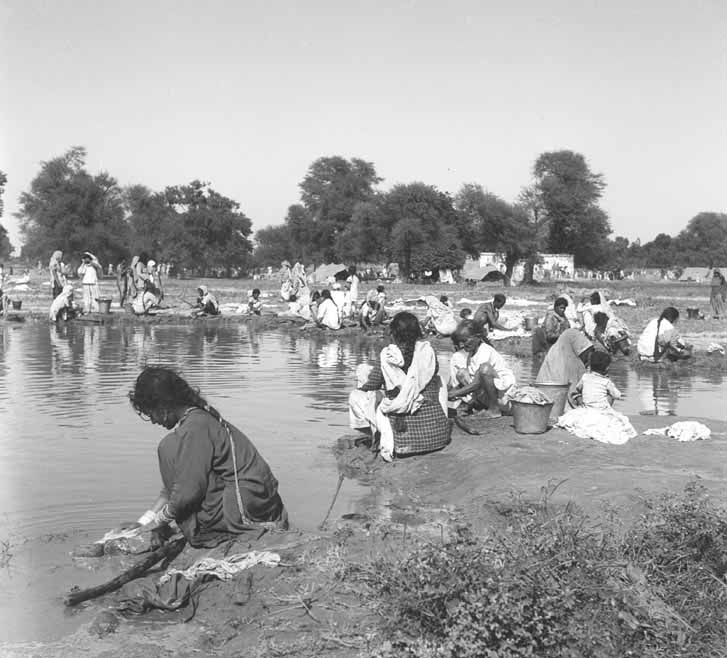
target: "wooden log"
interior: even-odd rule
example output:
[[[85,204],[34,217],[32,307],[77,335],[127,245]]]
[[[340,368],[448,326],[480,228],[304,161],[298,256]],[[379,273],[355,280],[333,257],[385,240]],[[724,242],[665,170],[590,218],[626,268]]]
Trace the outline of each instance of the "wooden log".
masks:
[[[128,569],[106,583],[89,588],[70,591],[64,598],[64,605],[73,606],[84,601],[89,600],[121,588],[125,584],[144,575],[146,571],[161,561],[176,557],[184,547],[186,541],[185,537],[171,538],[167,543],[148,554]]]

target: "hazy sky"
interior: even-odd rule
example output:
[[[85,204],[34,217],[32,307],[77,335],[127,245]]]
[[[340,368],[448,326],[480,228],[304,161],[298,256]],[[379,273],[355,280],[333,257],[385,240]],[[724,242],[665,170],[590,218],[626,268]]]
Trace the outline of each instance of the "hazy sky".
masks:
[[[649,241],[659,232],[677,233],[697,211],[727,211],[727,2],[723,0],[519,0],[450,2],[206,1],[0,0],[1,117],[0,168],[9,175],[3,222],[17,246],[16,200],[38,171],[39,164],[78,144],[87,147],[90,171],[108,170],[122,185],[141,183],[156,189],[200,178],[239,202],[256,229],[283,221],[287,207],[300,199],[298,185],[312,161],[323,155],[358,157],[374,162],[384,190],[396,183],[422,181],[454,194],[463,182],[476,182],[511,202],[529,181],[532,163],[543,150],[569,149],[581,152],[608,184],[602,203],[616,234]]]

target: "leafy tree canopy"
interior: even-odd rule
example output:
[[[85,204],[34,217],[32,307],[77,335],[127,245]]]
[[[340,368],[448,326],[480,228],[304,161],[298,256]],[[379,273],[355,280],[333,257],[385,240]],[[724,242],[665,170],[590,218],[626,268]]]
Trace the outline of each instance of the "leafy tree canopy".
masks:
[[[13,249],[6,230],[0,223],[0,258],[6,258],[11,254]],[[0,218],[3,216],[4,206],[3,198],[5,185],[7,181],[7,176],[4,172],[0,171]]]
[[[115,179],[105,172],[92,176],[85,168],[86,150],[81,147],[74,147],[61,156],[42,163],[40,171],[31,183],[30,190],[20,195],[20,210],[16,214],[20,222],[20,228],[25,238],[22,254],[26,258],[46,260],[50,253],[58,249],[70,254],[72,258],[87,250],[96,254],[102,262],[114,262],[127,251],[129,239],[129,229],[124,217],[122,192]]]
[[[607,250],[607,240],[611,230],[607,216],[598,204],[606,185],[602,175],[591,171],[583,155],[567,150],[542,153],[536,161],[533,168],[536,189],[549,226],[547,247],[550,251],[572,253],[578,267],[597,267],[602,264]]]
[[[167,203],[172,212],[165,238],[172,261],[181,266],[194,271],[205,271],[212,268],[234,269],[247,269],[251,264],[252,245],[249,238],[251,231],[251,221],[239,209],[239,204],[213,190],[209,184],[196,180],[187,185],[167,187],[164,193]]]

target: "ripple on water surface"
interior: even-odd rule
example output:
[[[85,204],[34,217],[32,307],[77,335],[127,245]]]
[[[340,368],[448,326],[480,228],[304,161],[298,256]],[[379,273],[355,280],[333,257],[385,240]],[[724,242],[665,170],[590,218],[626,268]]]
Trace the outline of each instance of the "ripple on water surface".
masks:
[[[52,538],[39,549],[48,568],[47,578],[18,559],[14,572],[0,570],[0,583],[8,600],[32,600],[35,619],[52,620],[41,629],[33,627],[31,618],[15,625],[4,623],[4,616],[18,613],[0,605],[0,640],[52,637],[65,628],[58,595],[79,578],[66,553],[76,544],[91,540],[122,521],[136,518],[157,496],[159,485],[155,448],[164,431],[136,417],[126,397],[142,365],[149,363],[169,364],[179,369],[231,421],[247,433],[274,469],[292,519],[300,527],[311,530],[322,519],[336,485],[337,468],[329,447],[347,428],[346,397],[354,382],[354,368],[361,360],[377,358],[378,350],[359,336],[303,336],[281,332],[254,334],[245,324],[209,328],[203,325],[119,327],[97,325],[54,327],[33,324],[17,329],[0,326],[0,506],[0,538],[11,536],[14,542]],[[724,388],[721,375],[710,378],[677,378],[660,371],[635,373],[624,361],[615,361],[610,374],[627,398],[618,408],[627,413],[675,413],[720,418]],[[336,514],[353,512],[365,489],[349,480],[338,498]],[[534,376],[531,360],[506,356],[521,382],[531,382]],[[448,372],[449,353],[440,348],[440,372]],[[61,540],[66,533],[85,533],[83,542],[74,534]]]

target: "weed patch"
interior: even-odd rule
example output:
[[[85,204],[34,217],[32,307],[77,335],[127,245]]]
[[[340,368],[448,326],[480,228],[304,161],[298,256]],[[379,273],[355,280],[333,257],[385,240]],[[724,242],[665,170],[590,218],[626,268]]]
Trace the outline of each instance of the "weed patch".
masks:
[[[475,537],[467,526],[459,526],[446,542],[421,543],[400,560],[377,558],[358,574],[367,584],[370,599],[383,619],[383,641],[376,654],[379,658],[410,655],[425,658],[501,658],[540,656],[563,658],[633,656],[656,658],[666,656],[701,657],[722,655],[727,642],[726,618],[727,526],[723,512],[712,504],[703,488],[693,482],[683,493],[647,500],[644,514],[624,532],[613,518],[597,524],[572,503],[554,510],[545,497],[537,504],[518,503],[508,511],[505,527],[485,537]]]

